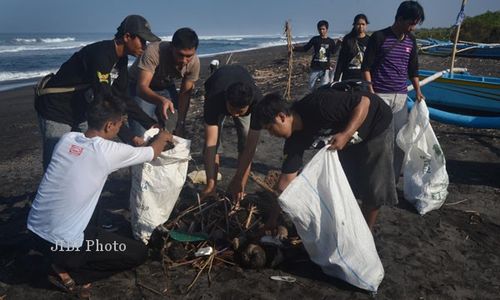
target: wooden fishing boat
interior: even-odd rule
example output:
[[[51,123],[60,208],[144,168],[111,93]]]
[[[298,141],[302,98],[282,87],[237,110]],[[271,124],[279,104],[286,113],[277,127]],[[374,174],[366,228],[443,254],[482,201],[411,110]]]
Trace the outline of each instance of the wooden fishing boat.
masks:
[[[427,105],[431,108],[430,111],[431,118],[438,121],[467,127],[486,128],[496,128],[500,129],[500,78],[492,77],[473,76],[466,72],[465,69],[455,69],[455,72],[462,71],[461,73],[457,73],[451,74],[448,69],[440,72],[425,70],[419,71],[422,92],[425,96]],[[414,92],[410,91],[409,96],[410,100],[414,98]]]

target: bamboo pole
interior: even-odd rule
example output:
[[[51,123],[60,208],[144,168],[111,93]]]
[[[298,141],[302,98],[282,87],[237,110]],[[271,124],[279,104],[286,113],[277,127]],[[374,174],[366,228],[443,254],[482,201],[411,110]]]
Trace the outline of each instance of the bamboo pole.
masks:
[[[451,61],[451,66],[450,71],[451,79],[453,76],[453,71],[455,62],[456,48],[457,43],[459,38],[460,28],[461,30],[461,23],[462,23],[461,21],[458,25],[453,46],[452,56]],[[465,7],[467,0],[462,0],[462,7]]]
[[[288,101],[291,101],[291,80],[292,76],[293,58],[293,48],[292,43],[291,26],[289,21],[285,21],[285,34],[287,39],[288,55],[288,79],[286,89],[284,94],[284,98]]]

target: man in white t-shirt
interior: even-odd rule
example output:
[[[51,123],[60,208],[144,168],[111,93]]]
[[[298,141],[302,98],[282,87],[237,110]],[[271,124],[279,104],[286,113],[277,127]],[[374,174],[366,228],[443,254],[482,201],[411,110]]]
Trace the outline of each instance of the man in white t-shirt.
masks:
[[[49,275],[49,280],[59,287],[69,292],[78,292],[84,297],[90,295],[90,282],[136,266],[144,262],[147,256],[147,250],[142,243],[110,233],[89,224],[103,188],[109,174],[118,169],[150,161],[157,157],[172,138],[170,133],[162,131],[149,147],[135,147],[111,141],[116,136],[125,118],[125,105],[121,101],[109,95],[93,101],[90,105],[88,113],[88,129],[85,133],[71,132],[64,135],[56,146],[51,160],[40,185],[28,217],[27,227],[32,233],[36,248],[49,257],[51,261],[51,271],[55,276]]]

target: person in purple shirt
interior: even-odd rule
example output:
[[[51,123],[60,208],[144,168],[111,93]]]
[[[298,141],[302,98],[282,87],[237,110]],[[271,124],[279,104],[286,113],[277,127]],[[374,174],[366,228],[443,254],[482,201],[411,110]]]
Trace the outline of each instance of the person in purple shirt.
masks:
[[[403,1],[398,8],[393,25],[384,29],[374,32],[370,37],[361,69],[364,80],[371,82],[370,91],[381,97],[392,108],[394,125],[394,139],[409,117],[406,105],[407,93],[407,79],[409,78],[415,90],[417,102],[425,99],[420,88],[418,76],[418,62],[416,38],[412,34],[417,24],[421,24],[425,19],[423,7],[416,1]],[[399,178],[405,152],[395,145],[394,154],[394,169],[396,184]]]

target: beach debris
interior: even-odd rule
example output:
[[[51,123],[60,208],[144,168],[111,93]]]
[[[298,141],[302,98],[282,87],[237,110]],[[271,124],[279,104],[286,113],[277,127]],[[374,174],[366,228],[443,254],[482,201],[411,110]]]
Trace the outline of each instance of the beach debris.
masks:
[[[285,28],[284,33],[287,39],[288,57],[288,78],[286,88],[284,93],[284,97],[287,101],[291,101],[291,82],[292,78],[293,58],[293,47],[292,42],[291,25],[289,20],[288,19],[285,23]]]
[[[227,65],[230,64],[231,59],[233,55],[233,52],[231,52],[227,59],[225,64]]]
[[[296,282],[296,278],[291,276],[285,276],[277,275],[275,276],[270,276],[270,279],[273,280],[278,281],[289,282],[291,283]]]
[[[205,170],[196,170],[191,172],[187,175],[191,182],[195,184],[206,184],[207,180],[206,179],[206,175]],[[217,175],[217,181],[218,181],[222,180],[222,175],[223,174],[219,173]]]
[[[162,296],[165,295],[165,290],[162,292],[161,292],[146,285],[138,281],[137,280],[136,285],[149,291],[154,293],[155,294]]]
[[[283,247],[283,244],[279,238],[267,235],[261,237],[260,242],[264,245],[269,245],[279,247]]]
[[[184,242],[190,242],[203,241],[207,240],[208,236],[204,233],[196,233],[190,234],[182,232],[175,230],[171,230],[169,233],[171,238],[177,241]]]
[[[264,249],[260,246],[256,244],[248,244],[248,245],[241,253],[241,261],[243,266],[253,269],[259,269],[263,268],[266,264],[266,253]]]
[[[199,248],[195,253],[195,257],[206,256],[207,256],[211,255],[214,251],[212,247],[208,246],[208,247]]]
[[[265,223],[272,210],[276,210],[278,193],[268,186],[279,179],[279,173],[271,172],[264,179],[252,173],[252,177],[265,191],[249,194],[238,204],[230,200],[224,191],[219,190],[216,195],[202,202],[196,192],[193,201],[179,201],[172,212],[172,218],[162,225],[163,246],[160,251],[165,270],[185,266],[196,269],[196,276],[187,288],[187,293],[195,286],[197,281],[204,272],[210,283],[212,267],[221,264],[233,266],[240,265],[247,268],[258,269],[266,267],[275,267],[285,260],[283,251],[301,243],[292,244],[292,240],[299,240],[294,229],[288,227],[294,225],[282,217],[277,230],[270,236],[261,241],[261,237],[265,234]],[[293,233],[291,238],[289,232]]]

